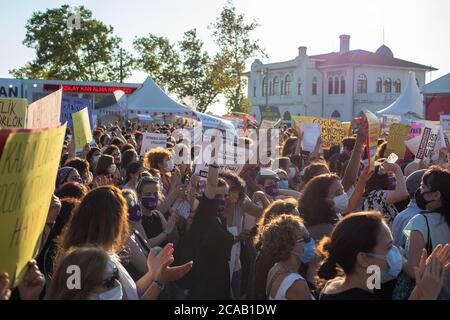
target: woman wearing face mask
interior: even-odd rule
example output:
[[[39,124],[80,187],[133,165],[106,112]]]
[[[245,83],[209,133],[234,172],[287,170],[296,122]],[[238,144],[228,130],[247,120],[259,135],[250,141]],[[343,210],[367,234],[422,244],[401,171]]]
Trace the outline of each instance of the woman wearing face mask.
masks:
[[[96,187],[104,185],[115,184],[114,173],[116,172],[117,168],[114,162],[114,158],[109,155],[102,155],[100,158],[98,163],[96,167],[96,171],[93,182],[93,187]]]
[[[100,149],[95,147],[94,147],[90,149],[86,156],[86,160],[88,161],[89,165],[90,172],[93,174],[95,173],[95,170],[101,155],[102,155]]]
[[[426,249],[429,254],[439,244],[450,244],[450,171],[437,167],[432,167],[424,173],[421,186],[417,191],[415,197],[416,203],[419,208],[423,210],[422,214],[417,215],[413,217],[403,231],[407,237],[407,242],[406,247],[408,260],[405,269],[406,273],[410,278],[414,279],[414,267],[419,265],[422,250]],[[438,299],[450,300],[450,271],[447,271],[445,275],[444,284]]]
[[[322,279],[328,280],[320,295],[320,300],[376,300],[380,298],[374,290],[375,286],[388,280],[397,277],[403,267],[403,259],[398,248],[393,245],[392,235],[381,214],[377,212],[362,212],[348,215],[337,224],[330,238],[324,238],[319,245],[319,251],[325,259],[319,269],[318,276]],[[436,299],[442,286],[443,273],[448,263],[448,248],[438,247],[427,261],[427,253],[423,252],[420,268],[416,268],[416,286],[409,299]],[[381,271],[379,279],[373,279],[374,272],[368,272],[368,267],[378,266]],[[338,265],[340,274],[338,278]]]
[[[401,169],[397,164],[392,164],[384,161],[382,164],[375,164],[375,169],[374,173],[367,182],[364,195],[364,200],[362,210],[366,211],[375,210],[382,213],[388,225],[390,225],[398,212],[394,204],[408,198],[408,192],[406,186],[406,182]]]
[[[179,218],[176,213],[172,213],[168,219],[166,219],[161,210],[162,206],[167,206],[164,196],[161,192],[159,186],[159,179],[152,177],[142,177],[139,181],[136,189],[139,199],[142,215],[142,225],[147,239],[151,246],[161,246],[177,237],[176,225]]]
[[[76,169],[72,167],[63,167],[58,170],[56,184],[56,188],[58,188],[67,182],[72,182],[83,183],[83,181],[81,177]]]
[[[100,247],[74,247],[69,250],[55,272],[47,297],[48,300],[122,300],[122,288],[119,279],[119,274],[117,266],[105,250]],[[72,273],[68,272],[73,265],[80,267],[80,285],[83,290],[75,290],[68,288],[67,284]]]
[[[172,158],[172,153],[170,150],[163,148],[159,147],[150,150],[145,154],[144,159],[144,163],[145,167],[149,168],[153,168],[159,170],[161,178],[162,186],[161,185],[163,194],[167,195],[171,187],[171,173],[174,169],[174,162]]]
[[[75,158],[66,162],[66,166],[75,168],[78,172],[79,173],[83,183],[87,186],[91,184],[93,179],[92,174],[90,171],[89,164],[87,160],[79,158]]]
[[[344,191],[339,177],[334,174],[323,174],[311,179],[306,185],[303,190],[302,196],[299,201],[299,211],[313,239],[319,241],[325,236],[329,236],[334,226],[338,219],[338,215],[346,210],[348,205],[349,200],[347,195]]]
[[[123,190],[128,189],[130,189],[136,191],[136,188],[142,173],[146,170],[140,162],[132,162],[127,166],[125,178],[125,183],[122,187]]]
[[[275,173],[277,173],[279,179],[280,179],[278,183],[278,188],[282,190],[288,190],[289,188],[289,181],[288,176],[285,170],[281,169],[277,169],[276,168]]]
[[[309,300],[313,299],[306,280],[297,272],[302,264],[306,264],[313,260],[315,256],[315,242],[309,235],[301,220],[298,216],[286,215],[281,215],[272,220],[260,230],[262,247],[273,255],[276,262],[270,270],[267,276],[267,285],[266,292],[269,300]]]
[[[181,267],[168,268],[173,261],[173,244],[168,244],[156,257],[150,254],[147,260],[147,273],[135,282],[128,273],[118,258],[118,254],[123,250],[129,229],[128,222],[129,215],[127,201],[123,198],[121,190],[113,186],[103,186],[91,190],[82,200],[79,206],[75,209],[69,222],[61,235],[61,242],[56,257],[56,267],[57,269],[69,248],[88,244],[102,247],[116,263],[118,270],[122,293],[124,299],[134,300],[138,299],[151,300],[156,299],[163,288],[165,282],[179,279],[191,269],[193,263],[187,263]]]
[[[121,176],[120,169],[120,168],[122,157],[119,147],[115,145],[111,145],[107,147],[103,153],[105,155],[111,155],[114,159],[114,163],[116,166],[116,170],[113,174],[115,179],[120,183]]]

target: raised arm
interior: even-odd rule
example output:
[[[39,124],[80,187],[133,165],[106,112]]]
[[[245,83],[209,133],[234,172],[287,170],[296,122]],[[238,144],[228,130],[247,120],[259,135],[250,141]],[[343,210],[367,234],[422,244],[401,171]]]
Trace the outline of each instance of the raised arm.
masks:
[[[362,153],[364,150],[364,145],[366,140],[367,134],[367,129],[364,128],[364,126],[360,126],[357,133],[356,142],[342,180],[342,184],[346,193],[350,188],[356,181],[360,164]]]

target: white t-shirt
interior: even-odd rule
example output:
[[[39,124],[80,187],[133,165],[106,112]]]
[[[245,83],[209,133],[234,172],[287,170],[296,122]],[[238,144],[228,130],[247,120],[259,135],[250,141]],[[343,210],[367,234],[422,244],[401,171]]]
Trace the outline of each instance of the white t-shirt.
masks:
[[[122,294],[124,298],[124,299],[131,300],[139,300],[139,298],[135,281],[133,280],[127,271],[123,266],[118,259],[112,256],[111,258],[113,259],[116,264],[117,267],[119,272],[119,281],[122,287]]]

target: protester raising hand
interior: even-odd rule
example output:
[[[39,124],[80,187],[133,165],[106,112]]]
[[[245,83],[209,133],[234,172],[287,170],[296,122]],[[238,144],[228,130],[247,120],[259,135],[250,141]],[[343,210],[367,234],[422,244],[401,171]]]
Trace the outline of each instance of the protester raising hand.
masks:
[[[443,285],[445,272],[450,268],[450,243],[443,246],[439,243],[433,251],[431,255],[427,258],[427,252],[425,248],[423,249],[419,265],[418,267],[414,267],[416,285],[410,296],[410,300],[414,300],[418,299],[423,300],[433,300],[437,299]]]
[[[357,131],[356,142],[354,147],[348,164],[342,179],[342,184],[346,193],[355,183],[358,177],[358,172],[360,167],[360,163],[364,149],[364,145],[366,141],[367,137],[367,130],[364,126],[360,126]]]
[[[18,287],[19,292],[21,300],[38,300],[40,294],[45,284],[45,280],[44,276],[40,271],[35,260],[33,259],[28,262],[28,268],[23,279]]]
[[[9,299],[11,295],[11,291],[9,288],[10,281],[9,279],[9,275],[6,273],[4,273],[0,275],[0,300],[9,300]]]

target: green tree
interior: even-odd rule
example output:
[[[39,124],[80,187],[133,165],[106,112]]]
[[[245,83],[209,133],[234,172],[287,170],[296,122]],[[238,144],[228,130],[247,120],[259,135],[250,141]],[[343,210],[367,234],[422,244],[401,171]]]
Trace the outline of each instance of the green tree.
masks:
[[[69,19],[74,13],[68,5],[64,5],[59,8],[49,9],[44,12],[34,12],[26,25],[26,34],[23,44],[36,51],[36,58],[22,67],[9,71],[13,76],[19,78],[34,78],[91,81],[113,81],[120,80],[120,73],[124,79],[131,74],[132,66],[131,56],[123,51],[122,69],[118,68],[116,59],[120,53],[120,47],[121,39],[113,35],[113,28],[96,19],[92,18],[92,12],[83,6],[79,7],[78,15],[80,23],[80,28],[69,28],[67,24]]]
[[[250,37],[250,33],[256,29],[259,25],[256,21],[246,23],[244,14],[237,13],[232,1],[228,1],[225,5],[216,21],[212,24],[213,30],[213,37],[220,50],[219,55],[224,67],[223,72],[227,74],[227,80],[228,84],[225,88],[224,93],[227,100],[226,105],[228,111],[244,112],[248,112],[248,104],[244,90],[246,87],[247,81],[244,76],[246,64],[247,60],[253,57],[262,56],[267,56],[264,50],[260,45],[258,40],[254,40]]]

